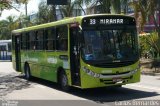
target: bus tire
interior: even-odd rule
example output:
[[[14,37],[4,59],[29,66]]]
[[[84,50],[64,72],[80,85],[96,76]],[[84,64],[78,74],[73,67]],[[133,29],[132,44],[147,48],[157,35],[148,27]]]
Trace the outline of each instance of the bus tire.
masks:
[[[24,72],[25,76],[24,75],[25,79],[30,80],[31,79],[30,68],[28,64],[26,64],[25,67],[25,74]]]
[[[61,71],[60,74],[60,86],[63,91],[69,91],[70,89],[69,85],[68,84],[68,79],[66,74],[65,71]]]
[[[118,88],[122,88],[122,85],[115,85],[114,87]]]

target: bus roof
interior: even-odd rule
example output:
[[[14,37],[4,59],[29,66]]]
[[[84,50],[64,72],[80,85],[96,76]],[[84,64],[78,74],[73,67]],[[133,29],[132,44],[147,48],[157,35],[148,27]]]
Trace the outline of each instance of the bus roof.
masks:
[[[12,31],[13,34],[17,34],[22,32],[33,31],[31,30],[36,30],[44,28],[48,28],[49,27],[61,25],[65,24],[74,23],[76,22],[81,23],[81,19],[85,18],[85,17],[100,16],[106,16],[104,15],[113,16],[121,16],[130,17],[132,16],[128,16],[120,14],[113,14],[115,15],[111,14],[91,14],[93,15],[88,15],[80,16],[69,18],[65,18],[61,20],[56,21],[47,23],[34,26],[24,28],[15,30]]]

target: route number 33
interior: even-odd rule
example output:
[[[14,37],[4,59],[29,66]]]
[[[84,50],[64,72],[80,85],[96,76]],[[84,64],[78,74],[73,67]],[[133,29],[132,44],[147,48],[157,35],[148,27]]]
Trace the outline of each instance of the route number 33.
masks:
[[[90,19],[90,25],[92,25],[96,24],[96,19]]]

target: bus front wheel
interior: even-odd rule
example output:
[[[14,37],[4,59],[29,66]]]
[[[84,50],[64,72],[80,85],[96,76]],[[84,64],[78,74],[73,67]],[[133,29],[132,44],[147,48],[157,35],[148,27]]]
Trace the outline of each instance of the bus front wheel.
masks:
[[[25,65],[25,79],[30,80],[31,78],[30,69],[29,65]]]
[[[60,78],[60,83],[61,89],[65,91],[69,91],[70,89],[69,85],[68,84],[68,79],[66,73],[63,71],[61,71]]]

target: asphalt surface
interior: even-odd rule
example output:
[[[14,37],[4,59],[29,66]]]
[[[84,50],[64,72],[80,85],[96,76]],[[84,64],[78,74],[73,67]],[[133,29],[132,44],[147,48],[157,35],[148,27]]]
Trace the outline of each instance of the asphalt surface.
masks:
[[[138,100],[156,100],[154,101],[160,100],[160,76],[152,76],[142,75],[141,78],[141,82],[134,84],[130,84],[126,85],[121,88],[112,87],[82,90],[83,89],[74,88],[69,92],[65,92],[61,91],[57,84],[39,79],[35,78],[29,82],[25,80],[21,74],[16,72],[13,70],[11,62],[0,62],[0,99],[2,100],[2,104],[7,101],[10,100],[14,100],[18,101],[18,106],[22,106],[22,103],[24,106],[31,105],[33,102],[34,106],[37,102],[37,105],[42,106],[46,105],[47,106],[55,104],[56,105],[77,106],[85,106],[85,105],[89,106],[104,105],[106,106],[125,105],[124,103],[130,103],[131,101]],[[1,106],[1,102],[0,105]]]

